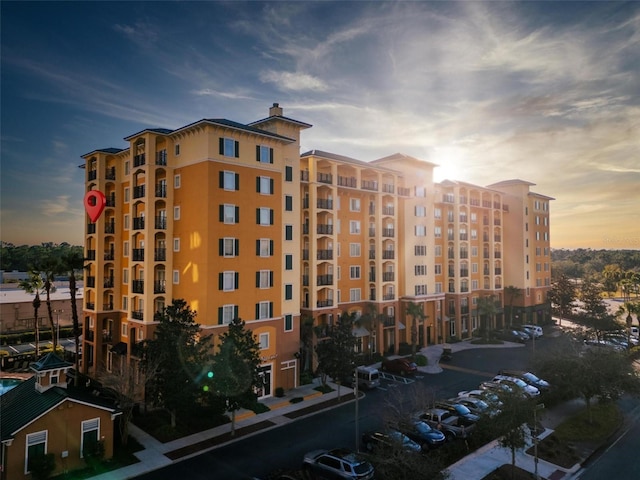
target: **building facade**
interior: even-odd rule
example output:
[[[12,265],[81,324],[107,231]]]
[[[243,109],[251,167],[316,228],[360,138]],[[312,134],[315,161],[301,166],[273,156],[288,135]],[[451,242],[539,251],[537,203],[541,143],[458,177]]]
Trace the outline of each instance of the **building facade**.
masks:
[[[312,125],[285,117],[282,108],[274,103],[267,118],[246,125],[223,119],[205,119],[175,130],[145,130],[125,138],[128,148],[96,150],[85,155],[86,190],[101,190],[106,196],[106,209],[95,223],[87,219],[85,248],[89,266],[85,281],[83,369],[91,374],[120,360],[135,361],[135,344],[153,335],[158,313],[175,298],[184,298],[195,312],[203,334],[218,336],[235,316],[244,319],[261,344],[264,387],[259,396],[271,395],[277,387],[294,388],[300,372],[301,324],[312,322],[318,337],[343,311],[357,315],[358,350],[365,352],[396,353],[402,343],[430,344],[454,338],[468,338],[479,325],[478,299],[489,295],[500,307],[498,319],[503,322],[504,285],[516,285],[523,293],[518,304],[523,312],[549,311],[545,295],[550,281],[548,198],[528,192],[530,183],[514,181],[483,187],[452,181],[433,182],[434,164],[399,154],[367,162],[316,150],[300,154],[300,134]],[[530,221],[539,221],[534,238],[527,229]],[[541,251],[530,266],[526,254]]]

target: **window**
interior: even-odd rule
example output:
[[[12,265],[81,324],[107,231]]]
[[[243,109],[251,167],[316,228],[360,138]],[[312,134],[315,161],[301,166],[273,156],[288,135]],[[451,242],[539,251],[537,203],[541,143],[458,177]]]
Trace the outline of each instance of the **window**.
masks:
[[[424,187],[417,187],[416,185],[415,190],[415,196],[418,197],[426,197],[426,188]]]
[[[219,273],[219,290],[226,291],[233,291],[239,288],[239,273],[234,271],[227,271]]]
[[[262,333],[260,334],[259,335],[259,347],[262,351],[269,348],[269,333]]]
[[[81,431],[82,429],[81,450],[81,458],[83,458],[85,454],[85,449],[90,449],[94,447],[100,437],[100,421],[99,417],[94,419],[88,420],[82,422]]]
[[[426,256],[427,248],[425,245],[415,245],[414,248],[414,254],[417,256]]]
[[[361,255],[361,244],[359,243],[350,243],[350,256],[353,257],[360,257]]]
[[[127,323],[123,323],[121,326],[121,336],[126,337],[128,336],[128,327]]]
[[[478,233],[476,229],[471,229],[471,239],[473,240],[477,240],[478,236]]]
[[[422,205],[419,205],[415,206],[415,216],[418,217],[425,217],[426,215],[426,207]]]
[[[293,226],[291,225],[285,225],[285,240],[293,240]]]
[[[293,211],[293,197],[290,195],[285,195],[285,211]]]
[[[256,255],[262,257],[268,257],[273,255],[274,245],[274,241],[266,238],[262,238],[257,240],[256,241]]]
[[[129,175],[130,171],[130,162],[128,161],[126,161],[124,165],[125,175]]]
[[[239,158],[239,142],[231,138],[225,138],[221,137],[219,140],[219,151],[220,155],[223,155],[228,157],[232,157]]]
[[[173,251],[175,252],[179,252],[180,250],[180,238],[174,238],[173,241]]]
[[[238,305],[228,304],[222,306],[218,308],[218,324],[225,325],[230,324],[232,320],[238,316]]]
[[[130,199],[130,191],[129,187],[125,187],[124,190],[124,201],[125,203],[129,203]]]
[[[219,255],[226,257],[234,257],[239,255],[239,239],[231,237],[227,237],[219,239]]]
[[[427,266],[425,265],[415,265],[414,268],[414,272],[416,276],[423,276],[427,274]]]
[[[130,228],[130,219],[129,215],[124,215],[123,220],[124,229],[127,230]]]
[[[180,144],[175,144],[174,148],[175,156],[179,156],[180,154]]]
[[[360,266],[356,266],[350,266],[350,279],[360,279]]]
[[[175,176],[174,174],[174,187],[175,189],[179,189],[181,185],[181,176],[180,174],[176,174]]]
[[[124,269],[123,270],[123,275],[122,280],[123,284],[128,284],[129,280],[129,276],[128,273],[129,273],[127,268],[126,268]]]
[[[285,181],[290,182],[294,181],[293,180],[293,167],[291,166],[286,166],[285,169]]]
[[[435,238],[441,238],[442,236],[442,228],[439,226],[435,226],[434,229],[434,234]]]
[[[261,270],[256,272],[256,287],[262,289],[269,288],[273,286],[273,272],[269,270]]]
[[[219,174],[219,187],[223,189],[229,191],[235,191],[239,190],[239,174],[232,171],[221,171]]]
[[[257,145],[256,148],[256,161],[263,163],[273,164],[273,149],[267,146]]]
[[[350,211],[355,212],[360,212],[361,208],[361,203],[359,198],[350,198]]]
[[[271,318],[272,314],[273,306],[272,302],[264,301],[256,304],[256,319],[266,319]]]
[[[172,276],[172,280],[173,284],[179,284],[179,270],[173,270]]]
[[[354,302],[356,301],[360,301],[361,299],[361,289],[359,288],[352,288],[354,289],[350,289],[350,301]]]
[[[443,289],[442,284],[441,282],[437,282],[435,285],[435,293],[441,293],[443,292],[442,287]]]
[[[477,223],[477,213],[473,212],[471,212],[470,216],[472,224],[473,223]]]
[[[284,330],[287,331],[292,331],[293,329],[293,315],[289,314],[285,314],[284,317]]]
[[[265,176],[257,176],[256,179],[256,192],[267,195],[270,195],[274,193],[274,181],[272,178]]]
[[[285,284],[285,300],[292,300],[293,298],[293,285],[291,284]]]
[[[355,220],[351,220],[350,223],[350,233],[353,234],[360,234],[361,232],[361,226],[360,221]]]
[[[293,270],[293,255],[291,254],[286,254],[285,257],[285,270]]]
[[[122,308],[124,311],[128,311],[128,298],[127,296],[123,296],[122,299]]]
[[[269,208],[264,207],[256,208],[256,224],[265,226],[269,225],[273,225],[273,210]]]
[[[30,466],[30,461],[32,458],[47,454],[47,445],[48,431],[44,430],[36,433],[27,434],[26,439],[26,451],[24,473],[27,474],[31,471]]]
[[[174,206],[174,220],[180,220],[180,216],[181,212],[180,206]]]
[[[219,206],[220,212],[220,221],[226,224],[234,224],[239,223],[239,207],[232,204],[224,204]]]
[[[427,293],[427,285],[416,285],[415,288],[415,295],[426,295]]]
[[[440,264],[436,264],[434,267],[434,272],[437,276],[438,275],[442,274],[442,265]]]
[[[441,208],[435,208],[434,211],[434,218],[437,219],[441,219],[442,217],[442,212]]]
[[[426,236],[426,226],[422,225],[416,225],[415,228],[415,235],[418,236]]]
[[[440,245],[436,245],[434,249],[436,258],[437,257],[441,257],[442,255],[442,247]]]

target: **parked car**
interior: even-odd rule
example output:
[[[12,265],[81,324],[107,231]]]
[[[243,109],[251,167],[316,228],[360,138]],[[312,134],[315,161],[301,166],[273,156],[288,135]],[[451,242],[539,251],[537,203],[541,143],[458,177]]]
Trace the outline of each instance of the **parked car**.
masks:
[[[526,371],[512,370],[500,370],[498,374],[519,378],[526,382],[530,385],[537,387],[542,393],[550,389],[550,384],[546,381],[538,377],[534,374],[530,372]]]
[[[498,383],[494,381],[485,381],[480,384],[479,387],[480,390],[485,390],[490,391],[496,394],[505,393],[513,393],[514,389],[509,385],[502,383]]]
[[[489,406],[493,408],[497,408],[502,407],[503,403],[500,399],[498,394],[494,391],[487,389],[474,389],[476,390],[464,391],[458,392],[458,397],[463,398],[467,397],[472,398],[477,398],[482,400],[486,402]]]
[[[524,332],[513,329],[509,329],[505,330],[498,330],[494,331],[495,337],[503,340],[518,343],[526,343],[527,340],[529,340],[529,336]]]
[[[494,382],[501,384],[505,384],[511,387],[516,391],[520,390],[531,399],[540,395],[540,392],[538,388],[529,384],[523,380],[515,377],[502,375],[498,375],[493,378]]]
[[[402,376],[415,374],[417,370],[417,364],[406,358],[396,358],[394,359],[384,359],[381,364],[381,370],[385,372],[402,375]]]
[[[315,450],[304,455],[303,462],[303,469],[310,471],[317,477],[331,479],[369,480],[374,478],[374,468],[372,464],[365,460],[359,455],[347,449],[341,448],[330,450]]]
[[[490,417],[494,417],[500,413],[500,409],[496,406],[491,405],[481,397],[468,396],[466,397],[457,397],[449,400],[458,404],[463,405],[468,408],[471,412],[480,417],[484,415],[488,415]]]
[[[378,369],[366,366],[358,366],[353,374],[343,380],[343,384],[352,387],[355,385],[354,381],[356,377],[358,388],[365,389],[372,389],[380,386],[380,377]]]
[[[536,339],[543,336],[543,329],[539,325],[535,325],[525,324],[526,325],[522,325],[522,328],[531,336]]]
[[[415,419],[409,423],[403,423],[398,426],[398,430],[403,433],[412,440],[420,445],[423,452],[443,445],[447,441],[444,433],[432,427],[424,421]]]
[[[478,421],[480,417],[472,412],[469,408],[464,405],[460,403],[449,401],[439,401],[435,403],[435,407],[443,409],[474,423]]]
[[[406,435],[396,430],[390,430],[385,432],[379,431],[375,431],[367,432],[362,435],[362,442],[366,450],[371,451],[377,448],[387,448],[391,449],[398,448],[408,452],[414,453],[421,452],[422,448],[419,444],[412,440]]]
[[[449,441],[459,438],[467,438],[475,427],[475,423],[458,416],[446,410],[439,408],[432,408],[420,415],[420,419],[424,421],[432,427],[442,431]]]

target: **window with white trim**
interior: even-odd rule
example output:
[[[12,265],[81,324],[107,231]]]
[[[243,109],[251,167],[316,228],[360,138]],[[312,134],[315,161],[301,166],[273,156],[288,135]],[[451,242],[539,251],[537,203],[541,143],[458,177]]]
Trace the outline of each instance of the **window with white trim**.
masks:
[[[181,176],[180,174],[176,174],[175,176],[174,174],[174,189],[179,189],[181,186]]]
[[[350,256],[353,257],[360,257],[361,255],[361,244],[359,243],[350,243]]]
[[[285,300],[292,300],[293,298],[293,285],[291,284],[285,284]]]
[[[417,256],[426,256],[427,252],[427,248],[426,245],[415,245],[414,248],[414,255]]]
[[[258,319],[266,319],[270,318],[271,302],[265,301],[261,302],[259,302],[258,307]]]
[[[226,325],[230,324],[234,317],[236,309],[236,305],[231,304],[227,305],[220,306],[220,314],[221,318],[219,319],[220,323]]]
[[[418,236],[426,236],[426,226],[422,225],[415,225],[415,235]]]
[[[222,256],[227,257],[234,257],[238,255],[238,251],[239,243],[238,239],[231,237],[226,237],[222,239]]]
[[[273,164],[273,148],[266,146],[262,145],[258,145],[256,149],[257,156],[256,160],[261,163]]]
[[[257,284],[258,288],[269,288],[272,286],[272,282],[273,274],[270,270],[260,270],[258,273],[258,280]]]
[[[442,236],[442,227],[438,226],[435,226],[434,229],[434,234],[435,238],[441,238]]]
[[[350,227],[350,234],[360,234],[361,232],[361,225],[360,221],[354,220],[349,221]]]
[[[414,272],[416,276],[422,276],[427,275],[427,266],[425,265],[415,265],[414,268]]]
[[[269,333],[260,333],[259,336],[259,347],[262,351],[269,348]]]
[[[95,419],[86,420],[82,422],[81,429],[82,438],[81,439],[81,445],[80,454],[81,458],[84,458],[86,449],[90,451],[93,449],[100,438],[100,418],[93,418]]]
[[[350,266],[350,279],[360,279],[361,277],[360,278],[361,273],[360,266],[354,265],[356,266]]]
[[[257,223],[264,226],[273,224],[273,210],[269,208],[263,207],[257,208]]]
[[[350,211],[355,212],[360,212],[361,210],[361,202],[359,198],[350,198]]]
[[[426,207],[422,205],[416,205],[415,208],[415,216],[418,217],[425,217],[426,215]]]
[[[284,317],[284,331],[286,332],[293,331],[293,315],[291,314],[285,314]]]
[[[223,204],[222,207],[222,213],[223,213],[222,217],[223,223],[228,224],[233,224],[237,223],[238,219],[237,220],[238,207],[232,204]]]
[[[173,241],[173,251],[175,252],[179,252],[180,250],[180,238],[174,238]]]
[[[267,176],[257,176],[256,188],[257,192],[262,194],[269,195],[273,195],[274,185],[273,179]]]
[[[234,291],[236,288],[237,279],[238,275],[236,271],[226,271],[221,273],[221,291]]]
[[[30,466],[30,460],[36,457],[47,454],[47,449],[48,431],[44,429],[43,431],[27,434],[26,437],[24,473],[27,474],[31,471]]]
[[[219,153],[224,156],[231,157],[239,158],[239,142],[234,140],[233,138],[225,138],[221,137],[219,140]]]
[[[128,335],[128,325],[127,323],[123,323],[121,326],[121,336],[127,337]]]
[[[129,203],[130,199],[130,191],[129,187],[125,187],[124,190],[124,203]]]
[[[180,220],[181,209],[180,206],[174,206],[174,220]]]
[[[179,278],[180,278],[179,274],[179,270],[173,270],[172,276],[172,280],[173,284],[179,284]]]
[[[361,299],[361,289],[359,288],[352,288],[354,289],[350,289],[350,301],[354,302],[355,301],[360,301]]]
[[[270,239],[266,238],[261,238],[256,242],[258,242],[258,246],[259,256],[262,257],[268,257],[272,255],[272,242]]]

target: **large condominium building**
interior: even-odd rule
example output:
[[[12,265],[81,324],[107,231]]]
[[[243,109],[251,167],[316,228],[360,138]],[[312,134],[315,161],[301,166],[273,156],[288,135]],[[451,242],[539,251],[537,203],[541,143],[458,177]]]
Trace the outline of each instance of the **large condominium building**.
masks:
[[[260,342],[265,386],[260,395],[270,396],[276,387],[295,388],[300,370],[301,318],[312,319],[316,327],[328,326],[343,312],[355,313],[361,320],[354,331],[363,352],[396,352],[402,342],[424,345],[453,338],[468,338],[480,324],[479,298],[490,297],[498,306],[491,319],[504,323],[503,307],[507,301],[522,320],[541,323],[550,315],[545,293],[550,281],[549,198],[531,193],[527,181],[507,181],[486,188],[453,181],[433,183],[434,164],[399,154],[367,162],[315,150],[300,155],[300,132],[312,125],[285,117],[281,108],[274,103],[267,118],[246,125],[222,119],[205,119],[175,130],[148,129],[125,138],[129,148],[95,150],[85,155],[86,190],[100,190],[107,196],[107,207],[95,224],[87,219],[85,247],[89,265],[85,283],[83,369],[91,374],[122,360],[136,361],[134,344],[152,336],[159,312],[174,299],[184,298],[196,313],[203,335],[213,334],[215,339],[235,316],[244,319]],[[503,291],[508,284],[519,288],[505,301]]]

